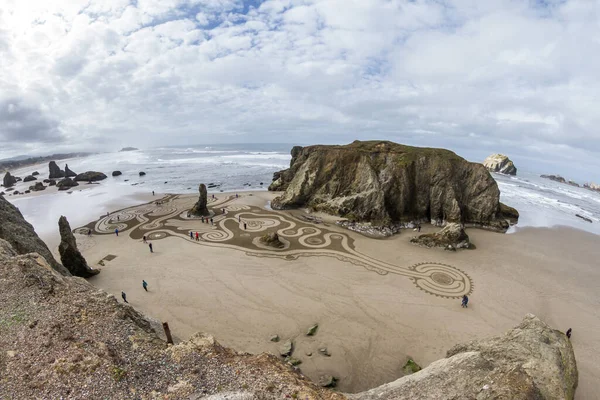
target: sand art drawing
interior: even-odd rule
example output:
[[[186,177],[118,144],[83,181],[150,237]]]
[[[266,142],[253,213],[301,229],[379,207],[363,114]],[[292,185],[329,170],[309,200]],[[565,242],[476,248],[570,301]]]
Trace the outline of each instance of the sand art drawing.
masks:
[[[293,261],[301,257],[331,257],[363,267],[368,270],[383,275],[391,273],[407,277],[420,289],[432,295],[449,298],[458,298],[473,291],[473,282],[466,273],[452,266],[439,263],[421,263],[407,267],[394,265],[361,253],[355,249],[354,240],[347,234],[330,230],[319,224],[310,223],[294,217],[293,213],[277,212],[263,208],[240,204],[234,195],[209,198],[208,205],[213,220],[213,224],[207,219],[203,223],[200,217],[189,216],[188,212],[196,201],[193,196],[167,195],[157,203],[149,203],[120,210],[76,230],[76,233],[86,234],[89,228],[97,235],[113,234],[116,228],[121,235],[129,235],[132,239],[140,240],[145,236],[150,240],[158,240],[168,237],[177,237],[198,245],[228,248],[244,251],[246,255],[257,257],[274,257]],[[267,233],[277,233],[284,246],[280,248],[269,247],[261,242],[260,238]],[[194,233],[194,238],[190,238],[190,232]],[[199,236],[198,240],[194,239],[197,232]]]

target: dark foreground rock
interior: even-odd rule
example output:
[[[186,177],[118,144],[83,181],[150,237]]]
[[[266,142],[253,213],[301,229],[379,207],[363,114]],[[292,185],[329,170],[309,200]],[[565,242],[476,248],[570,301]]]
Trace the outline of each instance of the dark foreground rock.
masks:
[[[62,274],[69,274],[65,268],[55,260],[47,246],[37,235],[32,225],[27,222],[17,208],[0,195],[0,238],[11,244],[17,254],[37,253],[46,259],[46,260],[54,269]]]
[[[63,266],[68,269],[72,275],[87,278],[96,275],[101,272],[99,269],[93,269],[88,266],[87,262],[80,252],[77,247],[76,239],[71,230],[70,225],[65,217],[61,216],[58,222],[61,239],[59,247],[59,252]]]
[[[143,171],[140,171],[139,174],[139,176],[144,176],[147,174]]]
[[[70,178],[63,178],[65,179],[60,180],[56,185],[60,191],[67,190],[71,189],[70,188],[78,186],[79,184],[72,179]],[[49,186],[52,186],[51,182]]]
[[[45,187],[42,182],[36,182],[35,185],[29,187],[30,190],[35,191],[41,191],[46,189],[46,185]]]
[[[103,173],[95,171],[88,171],[77,175],[74,179],[76,181],[94,182],[103,180],[107,178],[107,176]]]
[[[34,176],[38,176],[39,174],[39,172],[37,171],[35,171],[30,175]]]
[[[454,222],[505,232],[510,224],[501,212],[498,185],[483,165],[469,162],[447,150],[406,146],[386,141],[355,142],[342,146],[325,146],[293,147],[290,168],[274,174],[274,181],[268,189],[285,191],[282,195],[274,199],[271,205],[275,209],[306,207],[344,217],[357,222],[370,222],[374,225],[386,226],[417,221]]]
[[[445,227],[438,232],[420,235],[411,239],[411,243],[431,248],[434,247],[439,247],[453,250],[458,249],[467,249],[471,247],[469,237],[466,233],[461,225],[456,223],[448,223]]]
[[[199,184],[199,199],[190,211],[191,215],[202,216],[206,216],[210,215],[210,214],[207,208],[207,187],[203,184]]]
[[[3,179],[3,186],[7,188],[11,187],[17,183],[17,182],[16,178],[11,175],[10,172],[6,172],[6,173]]]
[[[267,233],[260,238],[260,242],[268,246],[276,248],[281,248],[285,247],[285,245],[280,239],[277,233]]]
[[[65,172],[59,168],[55,161],[50,161],[49,164],[49,179],[57,179],[64,178],[65,176]]]
[[[37,180],[37,178],[31,175],[26,176],[23,180],[23,182],[28,182]]]
[[[492,172],[510,175],[517,175],[517,169],[514,164],[507,156],[500,154],[493,154],[486,158],[483,164],[488,170]]]
[[[514,400],[549,399],[573,399],[578,382],[578,372],[572,345],[563,333],[552,329],[533,315],[528,315],[521,324],[503,336],[476,341],[462,345],[458,345],[448,351],[446,358],[434,362],[422,370],[393,382],[360,394],[348,396],[354,399],[368,400],[449,399],[509,399]]]
[[[114,177],[122,175],[122,172],[121,171],[113,171],[112,174],[113,178]]]
[[[68,164],[65,164],[65,177],[76,177],[77,175],[76,173],[69,169]]]

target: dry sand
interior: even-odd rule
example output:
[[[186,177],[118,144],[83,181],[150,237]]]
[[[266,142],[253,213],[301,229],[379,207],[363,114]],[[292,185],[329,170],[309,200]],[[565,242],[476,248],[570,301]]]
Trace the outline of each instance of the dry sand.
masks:
[[[179,237],[168,237],[153,241],[155,253],[151,254],[142,240],[129,237],[128,233],[76,237],[83,252],[91,266],[109,254],[116,255],[90,282],[120,298],[120,292],[125,290],[131,305],[151,316],[169,323],[173,333],[183,340],[198,330],[212,334],[222,343],[240,351],[277,353],[280,345],[269,341],[271,335],[278,334],[282,340],[293,339],[295,344],[294,356],[302,361],[301,370],[314,380],[324,373],[340,377],[339,389],[348,392],[361,391],[399,378],[407,356],[413,357],[422,367],[443,356],[456,343],[500,334],[519,323],[525,314],[534,313],[557,329],[573,328],[573,341],[580,374],[577,399],[599,399],[600,377],[600,269],[596,266],[600,237],[571,229],[523,229],[513,234],[505,235],[473,229],[467,230],[477,250],[453,253],[416,247],[408,243],[414,232],[408,231],[387,240],[372,239],[329,225],[327,230],[342,233],[355,240],[355,251],[400,267],[426,262],[444,263],[457,267],[470,276],[474,285],[468,309],[460,308],[460,300],[438,297],[417,288],[409,278],[395,273],[381,275],[364,267],[329,256],[300,257],[296,260],[249,256],[242,247],[216,247]],[[229,204],[263,206],[274,194],[264,192],[244,196]],[[198,221],[185,221],[186,229],[210,230]],[[320,325],[315,337],[306,337],[305,332],[314,322]],[[318,355],[319,347],[327,347],[332,357]],[[149,282],[149,293],[143,291],[142,278]],[[245,232],[234,232],[242,241]],[[288,220],[289,212],[281,212]]]

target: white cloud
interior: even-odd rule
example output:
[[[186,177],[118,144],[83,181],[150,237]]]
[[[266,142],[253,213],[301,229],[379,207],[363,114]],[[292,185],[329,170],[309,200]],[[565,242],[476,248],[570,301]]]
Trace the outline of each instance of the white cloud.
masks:
[[[9,102],[20,112],[0,114],[5,131],[0,133],[0,158],[21,148],[43,152],[50,137],[55,137],[60,150],[86,148],[99,142],[154,145],[224,141],[348,142],[356,138],[387,138],[406,143],[455,148],[480,158],[488,152],[503,151],[529,162],[543,150],[550,159],[577,160],[599,167],[600,144],[598,104],[600,59],[599,3],[585,0],[522,2],[463,0],[432,1],[424,0],[276,0],[244,2],[240,0],[27,0],[0,0],[0,106]],[[18,127],[29,134],[20,136]],[[19,116],[30,122],[14,120]]]

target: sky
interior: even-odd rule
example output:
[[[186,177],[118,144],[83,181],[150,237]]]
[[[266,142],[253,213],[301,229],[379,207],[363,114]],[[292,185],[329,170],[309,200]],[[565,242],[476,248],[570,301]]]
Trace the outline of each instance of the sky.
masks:
[[[600,0],[251,0],[0,0],[0,158],[24,154],[36,155],[75,151],[105,151],[127,146],[143,147],[211,143],[347,143],[357,139],[385,139],[412,145],[449,148],[472,160],[483,160],[489,153],[506,153],[519,167],[536,172],[560,173],[580,180],[600,180]]]

